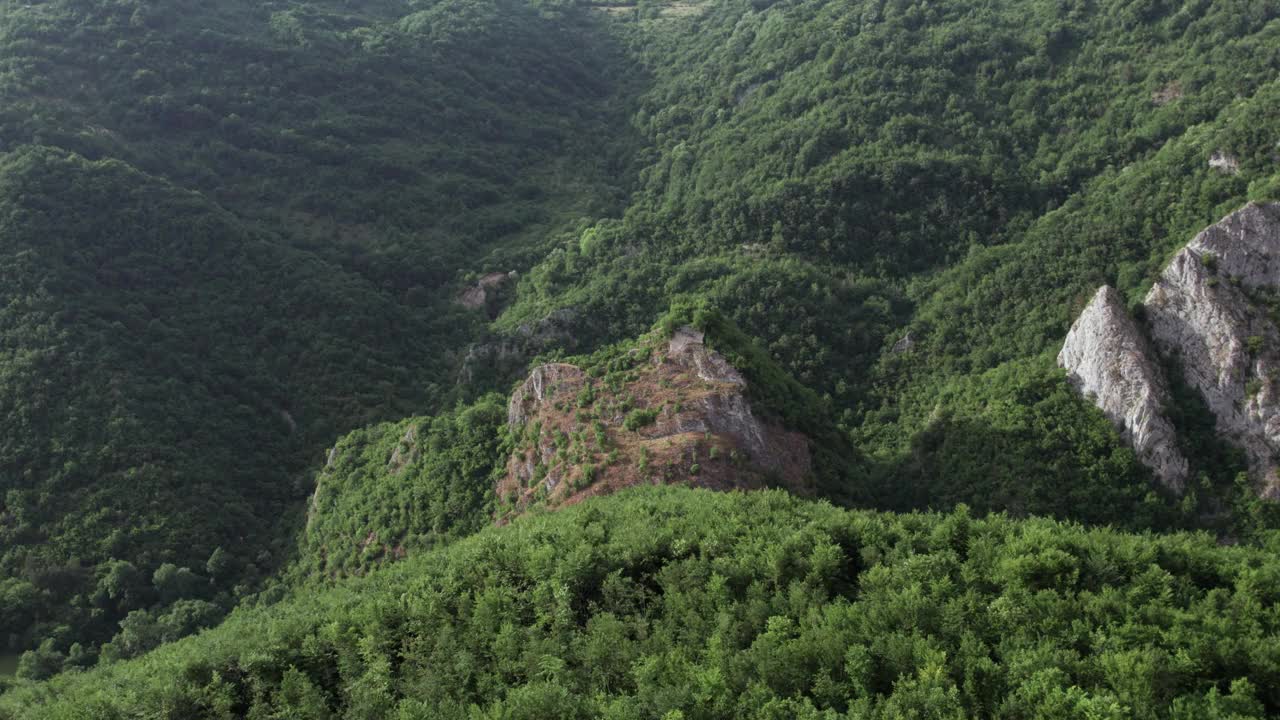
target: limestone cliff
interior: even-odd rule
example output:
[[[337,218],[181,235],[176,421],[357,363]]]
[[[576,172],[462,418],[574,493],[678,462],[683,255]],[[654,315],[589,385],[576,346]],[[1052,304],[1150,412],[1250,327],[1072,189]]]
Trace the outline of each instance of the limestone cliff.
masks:
[[[668,338],[651,335],[623,355],[587,371],[573,364],[553,363],[536,367],[509,401],[508,422],[519,441],[496,488],[502,516],[540,502],[557,506],[640,483],[683,483],[722,490],[782,485],[802,493],[809,492],[811,461],[808,438],[758,416],[746,396],[747,380],[723,357],[705,346],[703,334],[685,326]]]
[[[1271,296],[1280,288],[1280,204],[1250,204],[1200,233],[1171,262],[1145,299],[1151,338],[1161,350],[1178,358],[1187,382],[1201,393],[1215,417],[1218,432],[1247,451],[1254,475],[1265,498],[1280,499],[1276,457],[1280,449],[1280,407],[1275,380],[1280,376],[1280,359],[1277,330],[1267,311]]]
[[[1168,388],[1159,364],[1140,328],[1127,311],[1118,292],[1108,286],[1102,286],[1072,327],[1058,357],[1058,364],[1067,370],[1073,386],[1092,399],[1121,432],[1123,438],[1133,446],[1139,457],[1165,487],[1180,495],[1185,489],[1189,463],[1179,450],[1175,429],[1162,409],[1168,398]]]
[[[1139,454],[1169,488],[1180,490],[1186,476],[1186,461],[1177,453],[1172,428],[1158,409],[1165,401],[1164,385],[1146,340],[1178,367],[1187,383],[1198,392],[1214,415],[1218,434],[1245,450],[1261,496],[1280,500],[1280,478],[1277,474],[1280,440],[1280,335],[1274,318],[1280,314],[1280,204],[1251,203],[1201,232],[1174,257],[1145,297],[1146,335],[1125,312],[1113,290],[1103,287],[1073,326],[1058,361],[1072,373],[1073,382],[1117,423]]]

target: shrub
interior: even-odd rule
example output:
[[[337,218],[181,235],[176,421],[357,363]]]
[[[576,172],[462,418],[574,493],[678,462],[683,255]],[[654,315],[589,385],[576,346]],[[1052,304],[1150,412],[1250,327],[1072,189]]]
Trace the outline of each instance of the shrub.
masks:
[[[656,409],[637,409],[630,412],[626,417],[623,424],[625,429],[631,431],[635,431],[642,427],[652,424],[656,419],[658,412]]]

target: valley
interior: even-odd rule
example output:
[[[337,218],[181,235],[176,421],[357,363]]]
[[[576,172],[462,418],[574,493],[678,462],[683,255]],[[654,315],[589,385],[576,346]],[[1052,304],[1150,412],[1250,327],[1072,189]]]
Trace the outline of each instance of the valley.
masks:
[[[1280,713],[1274,356],[1276,207],[1280,207],[1280,10],[1257,0],[1012,0],[1008,1],[652,0],[621,4],[550,0],[173,0],[48,0],[0,9],[0,720],[66,717],[558,718],[1269,717]]]

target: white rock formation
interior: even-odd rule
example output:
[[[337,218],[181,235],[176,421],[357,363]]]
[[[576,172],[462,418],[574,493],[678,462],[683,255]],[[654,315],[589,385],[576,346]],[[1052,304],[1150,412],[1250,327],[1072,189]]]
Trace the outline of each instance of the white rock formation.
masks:
[[[1209,262],[1223,281],[1232,281],[1250,290],[1269,289],[1280,289],[1280,203],[1251,203],[1204,230],[1191,241],[1183,252],[1192,252],[1202,256],[1209,254],[1211,258]]]
[[[1176,432],[1162,409],[1169,396],[1167,385],[1156,359],[1138,325],[1128,313],[1118,292],[1104,285],[1075,322],[1058,357],[1058,364],[1068,371],[1071,382],[1095,403],[1117,427],[1126,441],[1132,445],[1143,463],[1151,468],[1159,481],[1175,493],[1183,493],[1188,475],[1188,462],[1178,448]]]
[[[1218,170],[1220,173],[1232,175],[1238,174],[1239,170],[1239,160],[1234,156],[1221,150],[1212,153],[1208,162],[1209,167]]]
[[[741,374],[718,353],[708,350],[704,343],[704,333],[688,326],[682,326],[675,331],[669,344],[668,359],[692,370],[703,381],[713,383],[726,383],[745,388],[746,383]]]
[[[1280,287],[1280,205],[1249,204],[1201,233],[1173,259],[1145,299],[1152,340],[1164,351],[1179,358],[1187,382],[1201,393],[1216,419],[1217,432],[1245,449],[1263,497],[1280,499],[1276,457],[1280,454],[1280,404],[1275,380],[1280,377],[1279,335],[1263,308],[1258,307],[1250,296]]]
[[[563,389],[571,387],[576,392],[587,377],[579,367],[565,363],[550,363],[536,367],[508,401],[508,424],[513,427],[523,425],[531,412],[535,412],[547,399]]]

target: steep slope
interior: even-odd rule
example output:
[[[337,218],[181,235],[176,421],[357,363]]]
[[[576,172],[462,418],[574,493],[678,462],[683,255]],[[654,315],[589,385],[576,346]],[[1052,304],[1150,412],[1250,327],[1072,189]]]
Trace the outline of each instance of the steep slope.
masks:
[[[37,637],[63,624],[75,627],[71,637],[89,642],[110,639],[124,613],[151,605],[146,593],[120,606],[103,595],[110,560],[132,561],[146,577],[166,562],[202,572],[213,551],[222,546],[240,570],[219,580],[255,580],[278,562],[277,521],[289,513],[300,494],[295,482],[335,415],[360,416],[369,401],[362,377],[390,374],[406,353],[429,352],[430,327],[357,276],[337,270],[246,225],[202,197],[113,161],[93,161],[48,148],[19,150],[0,161],[0,262],[13,281],[0,290],[4,344],[0,366],[0,414],[7,430],[0,444],[0,570],[12,581],[34,588],[28,607],[10,608],[4,636]],[[409,332],[394,344],[379,342],[383,331],[397,326]]]
[[[1280,288],[1280,279],[1272,269],[1280,244],[1280,203],[1250,203],[1200,232],[1176,254],[1146,296],[1141,308],[1142,323],[1131,317],[1114,289],[1103,286],[1072,327],[1058,360],[1069,371],[1074,385],[1108,415],[1158,478],[1177,493],[1184,489],[1189,467],[1180,450],[1207,418],[1217,437],[1244,451],[1257,496],[1277,500],[1276,455],[1278,426],[1273,385],[1279,371],[1274,349],[1279,338],[1274,300]],[[1179,431],[1167,416],[1176,399],[1164,379],[1163,365],[1171,366],[1202,405],[1199,422],[1189,424],[1185,413],[1180,419],[1184,426]],[[1200,459],[1201,487],[1208,490],[1205,459]],[[1217,468],[1231,470],[1237,463],[1228,461]]]
[[[865,461],[831,429],[827,409],[715,312],[677,307],[646,335],[587,355],[537,365],[506,399],[496,395],[433,416],[375,425],[349,433],[334,445],[318,473],[299,540],[298,561],[286,572],[289,581],[369,572],[387,563],[415,556],[494,523],[504,524],[527,513],[558,508],[635,485],[681,484],[724,491],[784,487],[797,494],[841,497],[841,488],[864,486]],[[743,371],[728,363],[733,356]]]
[[[1159,361],[1138,324],[1130,315],[1117,291],[1103,285],[1073,325],[1058,356],[1058,364],[1067,370],[1069,379],[1076,388],[1094,402],[1120,430],[1122,438],[1134,447],[1139,457],[1166,488],[1176,494],[1182,494],[1188,479],[1188,462],[1179,449],[1177,434],[1164,409],[1170,401],[1170,392]]]
[[[1218,431],[1245,449],[1263,496],[1280,500],[1280,480],[1276,476],[1276,455],[1280,448],[1280,414],[1274,384],[1280,369],[1280,333],[1269,316],[1269,309],[1254,302],[1249,295],[1280,292],[1280,275],[1273,270],[1273,256],[1280,252],[1280,204],[1250,204],[1197,235],[1171,262],[1144,300],[1152,336],[1165,352],[1177,357],[1188,384],[1200,392],[1217,420]]]
[[[1276,32],[1272,12],[1245,1],[1179,10],[1161,6],[1142,12],[1119,0],[1084,9],[1024,0],[996,11],[980,3],[952,3],[911,11],[904,7],[808,0],[801,2],[719,2],[690,23],[643,35],[655,80],[636,119],[658,150],[622,223],[603,222],[534,272],[513,322],[559,302],[585,306],[585,316],[644,327],[673,294],[696,293],[717,297],[746,331],[760,336],[798,378],[855,405],[869,389],[854,380],[871,368],[904,316],[902,278],[961,262],[986,247],[1001,247],[1003,257],[1033,254],[1026,227],[1089,186],[1094,178],[1144,159],[1197,124],[1214,121],[1234,97],[1248,98],[1269,86]],[[1200,179],[1227,180],[1206,166],[1210,151],[1227,146],[1241,162],[1241,173],[1222,183],[1239,193],[1268,166],[1269,141],[1218,136],[1197,163],[1177,168]],[[1074,249],[1062,259],[1083,274],[1094,272],[1093,259]],[[938,362],[968,361],[952,331]],[[921,282],[909,292],[918,305],[943,289]],[[1157,103],[1152,95],[1172,85],[1180,88],[1177,100]],[[993,342],[985,340],[968,351],[979,357]],[[1217,68],[1211,79],[1199,69]]]
[[[990,467],[1011,456],[1038,466],[1023,482],[1071,488],[1092,474],[1094,486],[1133,486],[1117,432],[1082,458],[1073,444],[1054,441],[1066,431],[1092,436],[1097,423],[1069,394],[1065,378],[1052,379],[1055,355],[1072,322],[1101,284],[1112,284],[1130,301],[1156,278],[1177,244],[1247,200],[1280,198],[1280,168],[1275,161],[1277,11],[1250,1],[1188,5],[1110,1],[1089,6],[1022,1],[997,7],[965,2],[920,7],[810,0],[797,2],[720,2],[687,25],[645,35],[655,82],[636,118],[657,150],[627,213],[574,236],[522,280],[520,300],[499,322],[512,329],[557,307],[573,307],[581,321],[576,336],[624,337],[673,298],[708,297],[761,342],[795,377],[833,398],[844,429],[903,480],[895,507],[927,506],[936,502],[990,503]],[[1030,503],[992,504],[1030,512],[1060,512],[1065,506],[1045,495]],[[1236,469],[1219,465],[1212,481],[1229,483]],[[1211,161],[1227,154],[1235,160],[1231,173]],[[952,474],[949,484],[931,481],[932,469]],[[965,433],[989,436],[966,443]]]
[[[0,211],[5,287],[0,289],[0,414],[14,430],[0,445],[0,641],[25,649],[40,675],[93,663],[95,645],[114,637],[109,657],[124,657],[201,625],[261,587],[301,534],[301,569],[343,575],[456,539],[491,518],[493,480],[527,508],[534,473],[495,476],[517,445],[498,430],[492,397],[467,410],[465,401],[510,388],[535,354],[582,369],[579,388],[599,389],[581,352],[611,363],[671,305],[662,337],[690,324],[746,384],[668,367],[640,392],[650,412],[677,381],[700,403],[731,399],[697,416],[674,411],[628,436],[606,426],[604,439],[637,454],[607,469],[585,455],[556,480],[582,479],[586,465],[626,485],[650,433],[671,432],[666,471],[727,487],[762,485],[771,474],[812,476],[797,486],[833,501],[904,510],[955,507],[1153,528],[1194,525],[1216,508],[1197,489],[1229,487],[1243,463],[1188,442],[1188,492],[1178,504],[1151,491],[1149,474],[1115,427],[1053,364],[1062,337],[1100,284],[1112,285],[1127,306],[1155,282],[1184,238],[1249,200],[1280,199],[1278,9],[1258,0],[940,3],[731,0],[593,11],[558,0],[176,2],[53,0],[7,7],[0,33]],[[1242,488],[1216,527],[1247,543],[1280,524]],[[733,469],[701,460],[752,444],[758,429],[757,459],[808,443],[787,462]],[[1270,380],[1268,360],[1228,373],[1231,392]],[[576,433],[567,397],[530,410]],[[1198,684],[1183,697],[1191,714],[1220,698]],[[350,434],[311,488],[334,436],[406,415]],[[1230,662],[1212,659],[1216,691],[1227,691]],[[260,700],[237,684],[230,706],[244,710]],[[1181,429],[1198,410],[1172,407],[1169,421]],[[555,441],[538,435],[523,448],[541,457]],[[1054,558],[1034,572],[1072,574]],[[1244,412],[1251,434],[1271,416]],[[294,576],[259,595],[278,600]]]
[[[0,523],[0,647],[25,649],[51,637],[63,653],[78,641],[87,652],[117,634],[129,612],[160,613],[174,600],[151,580],[166,562],[198,577],[189,594],[228,605],[255,589],[285,560],[316,467],[336,435],[374,421],[430,411],[480,388],[456,388],[452,378],[470,342],[484,334],[485,316],[452,302],[472,273],[527,265],[548,229],[615,208],[627,179],[615,56],[587,14],[518,2],[173,2],[54,0],[6,7],[0,33],[0,263],[6,280],[0,291]],[[117,567],[138,577],[136,592],[113,591]],[[205,568],[218,548],[226,562]]]

